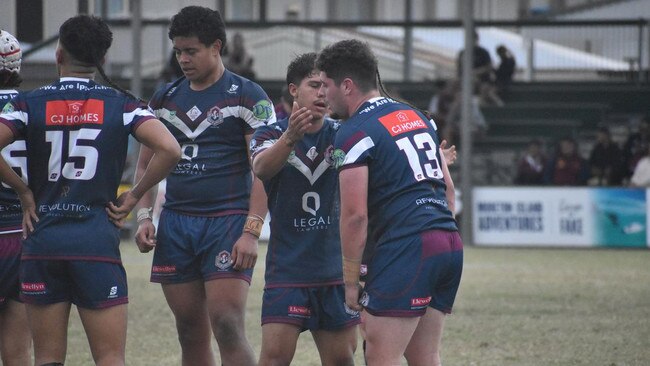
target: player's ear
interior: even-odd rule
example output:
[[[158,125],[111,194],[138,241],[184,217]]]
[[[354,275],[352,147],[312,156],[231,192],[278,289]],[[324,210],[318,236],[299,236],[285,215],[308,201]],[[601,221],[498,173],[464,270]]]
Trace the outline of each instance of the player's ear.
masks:
[[[217,39],[212,45],[212,47],[216,52],[219,55],[221,55],[222,48],[223,44],[221,40],[219,39]]]
[[[63,49],[59,46],[57,46],[55,53],[55,59],[57,64],[62,64],[64,61]]]
[[[298,87],[295,84],[291,83],[288,85],[288,89],[291,96],[295,99],[297,95],[297,91]]]
[[[341,83],[342,84],[343,94],[346,95],[350,95],[354,86],[354,82],[353,80],[349,78],[345,78]]]

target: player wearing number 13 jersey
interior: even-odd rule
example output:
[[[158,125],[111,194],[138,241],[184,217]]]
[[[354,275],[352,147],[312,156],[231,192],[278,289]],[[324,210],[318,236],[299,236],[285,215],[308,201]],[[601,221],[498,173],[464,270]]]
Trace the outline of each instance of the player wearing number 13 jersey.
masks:
[[[326,47],[319,55],[317,62],[325,96],[333,112],[345,119],[335,139],[334,164],[339,170],[341,205],[340,227],[346,302],[353,309],[365,308],[366,354],[368,364],[397,365],[404,354],[409,364],[440,365],[438,352],[445,313],[450,313],[459,284],[462,268],[462,245],[451,209],[451,201],[447,186],[452,184],[445,161],[440,151],[439,140],[433,126],[423,114],[408,105],[382,96],[379,90],[377,59],[367,44],[356,40],[344,40]],[[369,260],[364,293],[359,300],[359,271],[366,240],[374,244]]]

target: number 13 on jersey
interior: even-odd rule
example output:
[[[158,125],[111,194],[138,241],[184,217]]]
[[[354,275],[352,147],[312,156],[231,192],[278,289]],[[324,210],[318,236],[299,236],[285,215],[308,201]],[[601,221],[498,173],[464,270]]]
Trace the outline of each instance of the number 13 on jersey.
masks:
[[[429,133],[419,133],[410,137],[404,137],[396,140],[396,144],[405,154],[415,179],[419,181],[429,178],[436,179],[443,179],[443,175],[440,166],[436,152],[438,147]],[[424,151],[426,158],[420,159],[419,151]]]

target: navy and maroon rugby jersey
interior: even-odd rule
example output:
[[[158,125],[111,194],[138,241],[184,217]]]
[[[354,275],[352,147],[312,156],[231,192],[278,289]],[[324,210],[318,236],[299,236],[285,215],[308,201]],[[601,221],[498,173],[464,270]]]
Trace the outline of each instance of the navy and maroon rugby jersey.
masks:
[[[266,259],[265,288],[278,287],[307,287],[342,284],[342,264],[339,229],[339,216],[338,175],[332,164],[333,141],[340,124],[326,118],[322,127],[317,133],[304,135],[303,139],[297,142],[284,167],[271,179],[264,181],[271,216],[269,248]],[[276,143],[288,126],[288,119],[284,119],[274,124],[260,128],[255,132],[251,145],[253,157]]]
[[[273,104],[260,86],[225,69],[223,76],[214,84],[206,89],[199,91],[191,90],[189,81],[183,77],[157,91],[150,102],[150,106],[160,120],[164,123],[180,144],[182,153],[181,160],[167,178],[165,201],[164,207],[189,214],[207,216],[219,216],[229,214],[247,213],[252,179],[245,136],[252,134],[255,129],[266,124],[275,123],[275,114]]]
[[[374,98],[362,104],[356,112],[347,120],[343,122],[335,140],[334,163],[339,170],[367,164],[369,170],[368,185],[368,214],[369,218],[368,241],[378,244],[433,229],[457,231],[457,225],[448,207],[445,194],[446,186],[440,164],[439,139],[433,126],[424,115],[405,104],[386,98]]]
[[[3,183],[0,186],[0,234],[17,232],[21,232],[22,216],[22,210],[20,202],[16,193],[7,184]],[[18,139],[0,151],[5,160],[24,181],[27,182],[27,166],[26,149],[25,140]],[[15,90],[0,90],[0,109],[4,107],[14,97],[19,93]]]
[[[119,231],[109,220],[105,208],[108,202],[115,199],[125,163],[129,137],[142,122],[155,118],[145,104],[114,89],[100,85],[89,79],[63,77],[58,81],[30,92],[20,93],[2,110],[0,121],[12,129],[17,139],[24,138],[26,142],[28,183],[34,194],[39,221],[35,227],[35,231],[23,242],[23,259],[77,259],[119,262]]]

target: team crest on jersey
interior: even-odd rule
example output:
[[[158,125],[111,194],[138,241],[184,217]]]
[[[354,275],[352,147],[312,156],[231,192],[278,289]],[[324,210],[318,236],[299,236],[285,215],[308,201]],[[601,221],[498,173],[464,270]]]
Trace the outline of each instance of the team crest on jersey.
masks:
[[[346,155],[344,151],[340,149],[335,149],[331,156],[332,162],[333,162],[333,166],[338,169],[339,168],[343,165]]]
[[[258,120],[262,121],[266,121],[272,117],[273,113],[273,109],[270,102],[264,99],[259,101],[254,105],[252,110],[254,117]]]
[[[310,160],[314,161],[317,156],[318,156],[318,153],[315,146],[312,146],[308,151],[306,154],[306,155]]]
[[[2,111],[2,113],[10,113],[14,112],[14,108],[12,104],[10,103],[6,103],[3,108]]]
[[[237,91],[239,86],[235,84],[231,84],[231,86],[229,90],[226,91],[231,94],[235,94]]]
[[[198,107],[196,106],[194,106],[186,113],[189,118],[193,121],[197,119],[201,114],[202,113]]]
[[[255,139],[251,139],[249,146],[249,150],[252,152],[253,150],[254,152],[257,145],[257,141]]]
[[[334,147],[331,145],[327,147],[324,154],[324,158],[326,162],[330,167],[330,168],[334,168],[333,155]]]
[[[209,110],[208,114],[207,119],[211,126],[212,127],[216,127],[225,121],[224,120],[223,114],[219,107],[215,106]]]
[[[227,251],[221,251],[216,258],[215,262],[215,266],[221,270],[225,270],[229,269],[232,265],[231,257],[229,252]]]

